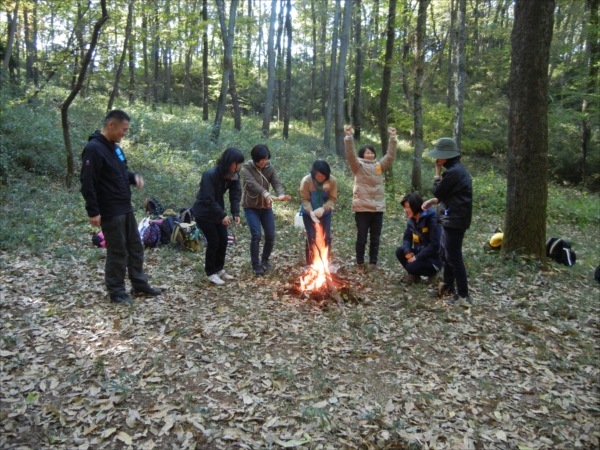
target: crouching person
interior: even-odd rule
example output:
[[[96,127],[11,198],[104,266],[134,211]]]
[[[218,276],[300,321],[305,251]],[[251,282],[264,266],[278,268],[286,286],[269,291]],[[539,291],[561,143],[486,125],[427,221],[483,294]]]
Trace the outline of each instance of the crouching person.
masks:
[[[433,207],[424,212],[421,208],[423,202],[422,198],[416,193],[411,193],[404,197],[401,202],[408,217],[403,238],[403,245],[397,248],[396,257],[408,273],[408,280],[415,282],[419,282],[422,275],[433,279],[441,268],[443,264],[440,258],[440,242],[441,230],[437,223],[437,215]]]

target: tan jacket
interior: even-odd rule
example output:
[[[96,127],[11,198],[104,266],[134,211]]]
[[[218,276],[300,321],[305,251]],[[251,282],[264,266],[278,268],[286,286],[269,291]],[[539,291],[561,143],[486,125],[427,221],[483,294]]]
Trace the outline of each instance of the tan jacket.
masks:
[[[242,166],[241,174],[243,178],[242,188],[243,187],[242,201],[241,208],[269,209],[271,205],[267,202],[267,198],[270,194],[269,189],[269,185],[273,186],[277,197],[284,195],[284,189],[275,172],[273,165],[269,162],[261,169],[257,168],[252,159]]]
[[[300,186],[300,192],[303,210],[310,212],[318,208],[313,208],[313,202],[316,197],[317,186],[310,174],[302,179]],[[337,200],[337,180],[332,176],[323,184],[323,199],[324,201],[323,208],[326,212],[333,208]]]
[[[352,212],[382,212],[386,211],[383,177],[383,173],[390,168],[396,156],[396,139],[390,138],[387,153],[380,161],[372,161],[358,157],[355,151],[353,138],[349,137],[344,139],[346,157],[355,179],[353,193]]]

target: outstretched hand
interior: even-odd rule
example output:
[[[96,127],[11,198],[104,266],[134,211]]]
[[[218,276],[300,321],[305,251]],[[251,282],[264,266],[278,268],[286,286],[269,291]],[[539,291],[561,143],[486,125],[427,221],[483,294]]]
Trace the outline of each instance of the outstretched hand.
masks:
[[[389,126],[388,131],[390,135],[390,137],[396,137],[396,133],[397,133],[395,128],[391,127],[390,128]]]

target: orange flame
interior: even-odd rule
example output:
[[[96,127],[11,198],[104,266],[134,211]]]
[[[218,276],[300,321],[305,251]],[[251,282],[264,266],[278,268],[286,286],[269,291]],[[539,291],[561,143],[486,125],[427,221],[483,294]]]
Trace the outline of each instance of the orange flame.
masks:
[[[310,254],[312,254],[312,260],[311,265],[304,276],[301,277],[300,282],[300,287],[301,291],[314,290],[320,289],[325,283],[330,273],[328,260],[329,254],[329,249],[325,240],[325,236],[322,225],[319,223],[315,223],[316,237],[311,249],[310,250]]]

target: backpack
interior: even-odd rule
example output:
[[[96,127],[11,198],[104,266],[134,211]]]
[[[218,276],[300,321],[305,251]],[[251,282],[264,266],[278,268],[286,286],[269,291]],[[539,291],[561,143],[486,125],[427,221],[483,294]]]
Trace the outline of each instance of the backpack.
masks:
[[[173,223],[173,229],[170,240],[170,244],[178,248],[189,250],[193,252],[200,252],[203,248],[203,244],[205,241],[203,234],[196,225],[195,222],[187,223],[175,221]]]
[[[145,206],[147,214],[151,215],[152,216],[158,216],[162,215],[165,211],[165,208],[155,199],[151,198],[147,198]]]
[[[156,222],[161,230],[161,234],[160,243],[166,245],[170,243],[171,237],[174,227],[175,222],[179,222],[179,219],[176,217],[170,216]]]
[[[141,240],[145,247],[153,248],[157,246],[160,241],[161,236],[161,232],[159,227],[157,223],[150,221],[150,217],[145,217],[140,223],[138,227],[140,234]]]
[[[571,249],[571,245],[568,241],[558,238],[549,238],[546,243],[546,256],[550,259],[562,264],[566,266],[573,266],[576,261],[576,256],[575,252]]]
[[[195,218],[192,212],[192,207],[188,207],[190,208],[185,208],[180,210],[180,214],[179,218],[181,222],[186,223],[190,223],[195,222]]]

